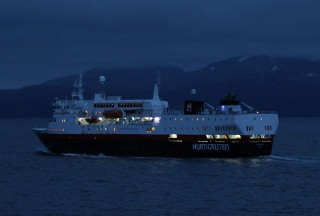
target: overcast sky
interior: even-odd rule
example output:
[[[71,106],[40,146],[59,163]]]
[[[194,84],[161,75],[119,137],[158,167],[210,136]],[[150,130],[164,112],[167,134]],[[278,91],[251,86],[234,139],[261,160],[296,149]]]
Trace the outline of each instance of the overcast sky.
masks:
[[[187,70],[198,69],[216,61],[231,57],[261,54],[281,56],[295,56],[320,59],[320,0],[314,0],[0,0],[0,89],[9,88],[17,88],[27,85],[36,84],[49,79],[81,72],[91,68],[102,67],[106,68],[119,67],[168,65],[181,67]]]

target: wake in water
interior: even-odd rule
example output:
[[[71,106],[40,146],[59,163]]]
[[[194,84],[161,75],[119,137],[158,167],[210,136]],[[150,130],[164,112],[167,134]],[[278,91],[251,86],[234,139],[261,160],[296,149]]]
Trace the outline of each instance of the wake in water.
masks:
[[[320,162],[320,157],[312,156],[280,156],[272,155],[267,157],[269,158],[276,161],[281,161],[298,162]]]
[[[89,158],[98,159],[104,159],[109,158],[112,156],[107,156],[102,154],[96,155],[79,154],[68,153],[58,154],[51,152],[48,150],[44,148],[40,148],[35,151],[35,154],[46,156],[58,156],[75,157]]]
[[[34,153],[38,155],[47,155],[58,156],[58,155],[51,152],[47,149],[46,148],[41,146],[42,147],[38,147],[35,151]]]
[[[102,159],[111,158],[111,156],[107,156],[102,154],[96,155],[79,154],[74,154],[68,153],[70,154],[62,154],[63,156],[74,157],[80,157],[89,158],[98,159]]]
[[[211,161],[218,162],[226,162],[234,164],[241,164],[246,162],[259,161],[259,159],[275,161],[297,162],[320,162],[320,157],[312,156],[283,156],[272,155],[268,156],[262,156],[255,158],[206,158]],[[103,159],[110,158],[113,156],[108,156],[101,154],[97,155],[79,154],[68,153],[60,154],[53,153],[43,147],[39,147],[35,152],[35,154],[47,156],[56,156],[77,157],[88,158],[99,159]],[[145,157],[131,157],[129,158],[145,159]],[[207,160],[204,157],[203,160]]]
[[[248,164],[256,166],[259,166],[265,164],[269,162],[277,162],[298,163],[319,163],[320,161],[320,157],[316,156],[295,156],[289,155],[281,156],[275,155],[272,155],[268,156],[251,157],[237,158],[208,158],[209,161],[217,163],[224,163],[238,165],[244,165]],[[207,159],[202,159],[205,160]]]

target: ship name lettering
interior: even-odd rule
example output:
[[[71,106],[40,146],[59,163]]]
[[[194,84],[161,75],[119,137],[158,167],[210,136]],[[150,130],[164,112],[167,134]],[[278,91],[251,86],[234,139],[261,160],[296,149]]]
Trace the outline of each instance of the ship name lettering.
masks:
[[[202,151],[200,150],[216,151],[229,151],[230,149],[230,148],[229,144],[193,144],[193,150]]]

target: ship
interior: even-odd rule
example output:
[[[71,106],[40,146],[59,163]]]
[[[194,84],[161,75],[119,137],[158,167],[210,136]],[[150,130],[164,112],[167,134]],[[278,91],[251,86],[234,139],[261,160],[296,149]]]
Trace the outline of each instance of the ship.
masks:
[[[150,99],[124,99],[120,96],[107,96],[103,90],[106,80],[105,76],[96,77],[101,89],[95,93],[93,99],[88,100],[84,99],[84,90],[82,82],[83,73],[74,81],[74,88],[71,94],[71,99],[62,100],[57,97],[52,105],[53,115],[49,121],[47,128],[32,128],[33,131],[47,149],[53,154],[64,154],[69,153],[78,154],[115,156],[138,157],[164,157],[187,158],[225,158],[266,156],[272,154],[272,148],[279,121],[277,111],[263,111],[257,110],[243,102],[238,100],[234,95],[229,94],[221,99],[215,107],[203,100],[197,100],[195,88],[191,90],[190,98],[186,98],[181,107],[175,108],[169,107],[168,102],[160,99],[159,94],[159,82],[154,85],[153,95],[150,91]]]

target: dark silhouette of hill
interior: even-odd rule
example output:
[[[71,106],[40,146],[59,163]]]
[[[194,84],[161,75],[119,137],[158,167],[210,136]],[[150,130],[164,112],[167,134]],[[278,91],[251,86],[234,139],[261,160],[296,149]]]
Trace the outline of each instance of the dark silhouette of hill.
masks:
[[[158,74],[161,74],[160,97],[168,101],[170,106],[181,106],[186,98],[190,98],[189,92],[193,88],[197,90],[197,98],[205,100],[213,105],[218,105],[220,99],[229,93],[236,94],[240,100],[260,110],[277,110],[282,117],[320,117],[316,109],[320,104],[317,98],[320,92],[320,61],[315,61],[299,58],[288,58],[272,57],[261,55],[262,56],[241,57],[231,58],[211,64],[199,70],[186,72],[182,68],[170,67],[150,67],[107,69],[94,69],[85,71],[83,77],[86,99],[92,99],[94,93],[100,89],[98,78],[101,74],[106,76],[105,92],[109,95],[119,95],[126,99],[137,98],[151,98],[154,84],[157,80]],[[0,98],[5,104],[0,113],[0,117],[51,117],[51,105],[55,97],[71,99],[70,93],[72,89],[72,85],[78,74],[74,75],[63,77],[45,82],[41,84],[14,90],[0,90]]]

